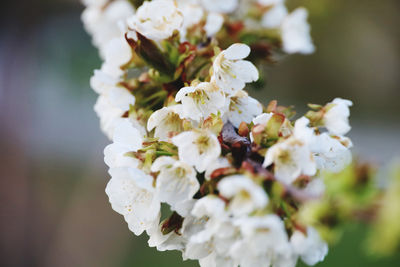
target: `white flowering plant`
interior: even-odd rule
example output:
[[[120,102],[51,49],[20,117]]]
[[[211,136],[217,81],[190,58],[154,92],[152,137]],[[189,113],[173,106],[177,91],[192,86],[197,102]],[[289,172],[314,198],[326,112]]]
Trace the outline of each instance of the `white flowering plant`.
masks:
[[[130,230],[138,236],[145,232],[149,237],[148,244],[160,250],[180,250],[184,259],[198,260],[202,267],[223,266],[295,266],[299,259],[311,266],[323,260],[329,250],[326,241],[333,240],[331,231],[337,231],[336,226],[359,206],[349,204],[344,212],[341,206],[334,205],[337,209],[323,209],[338,202],[344,194],[337,194],[331,180],[340,180],[325,174],[333,173],[339,178],[349,171],[355,181],[359,178],[357,167],[351,164],[351,140],[345,136],[350,130],[348,118],[351,101],[338,98],[325,105],[309,105],[310,111],[296,120],[293,108],[280,106],[273,100],[265,107],[245,91],[246,85],[259,81],[258,66],[273,61],[276,55],[297,53],[308,54],[315,50],[310,35],[306,9],[300,8],[289,13],[283,0],[212,0],[155,0],[151,1],[105,0],[84,0],[86,7],[82,17],[86,30],[93,36],[93,43],[99,50],[103,63],[91,79],[91,86],[99,95],[95,110],[99,116],[102,130],[113,142],[103,150],[111,178],[106,189],[112,208],[124,217]],[[359,187],[367,187],[370,180],[369,171],[364,171],[365,181]],[[371,189],[366,206],[375,199],[375,191]]]

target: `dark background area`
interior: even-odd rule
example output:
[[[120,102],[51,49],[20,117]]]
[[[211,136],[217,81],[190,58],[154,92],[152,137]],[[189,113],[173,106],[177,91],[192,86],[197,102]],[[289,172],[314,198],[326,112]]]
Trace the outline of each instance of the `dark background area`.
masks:
[[[0,33],[0,266],[158,266],[162,267],[197,266],[196,262],[182,262],[180,253],[170,252],[161,253],[147,247],[146,238],[134,236],[128,229],[122,217],[113,211],[103,190],[109,178],[103,160],[103,149],[108,142],[100,131],[98,120],[93,110],[96,96],[89,87],[89,79],[94,69],[99,67],[101,62],[81,24],[80,17],[83,7],[78,0],[63,0],[9,1],[1,1]],[[305,110],[307,103],[325,103],[338,96],[354,100],[351,121],[353,129],[350,135],[355,145],[354,152],[361,159],[385,166],[400,153],[400,34],[399,21],[400,1],[394,0],[291,0],[293,6],[303,5],[309,8],[312,33],[318,51],[310,56],[295,55],[265,69],[267,88],[250,93],[264,103],[274,99],[285,105],[295,104],[299,111]],[[365,226],[348,226],[341,243],[331,249],[326,261],[316,266],[325,267],[363,267],[399,266],[400,254],[389,258],[378,258],[364,253]]]

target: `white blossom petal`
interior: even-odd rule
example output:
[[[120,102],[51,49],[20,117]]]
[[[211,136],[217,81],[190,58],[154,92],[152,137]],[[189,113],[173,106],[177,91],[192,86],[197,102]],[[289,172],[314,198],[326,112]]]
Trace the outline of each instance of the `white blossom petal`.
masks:
[[[264,208],[268,203],[268,197],[266,193],[259,185],[255,184],[252,180],[247,177],[243,175],[234,175],[226,177],[218,184],[218,188],[221,194],[228,199],[231,199],[229,205],[229,209],[233,214],[238,216],[251,213],[255,210]]]
[[[110,202],[114,210],[123,215],[128,224],[130,230],[139,235],[144,231],[150,228],[156,219],[160,210],[160,203],[154,195],[154,189],[152,186],[153,178],[137,168],[113,168],[109,170],[112,177],[107,186],[106,192],[109,197]]]
[[[183,24],[183,16],[177,7],[173,0],[157,0],[155,1],[145,1],[137,10],[135,15],[128,19],[128,27],[132,30],[136,31],[140,33],[149,39],[153,40],[158,41],[169,38],[175,30],[180,30]]]
[[[288,13],[286,6],[283,4],[276,4],[270,9],[265,12],[262,17],[261,24],[263,27],[268,28],[278,28],[282,23]]]
[[[332,105],[324,115],[324,120],[325,126],[329,132],[335,135],[344,135],[348,133],[351,129],[348,118],[350,116],[350,112],[349,107],[354,104],[349,100],[341,99],[342,98],[337,98],[327,105]]]
[[[143,139],[138,129],[135,128],[132,124],[129,119],[123,119],[118,122],[118,123],[115,129],[113,139],[115,143],[120,144],[127,148],[131,151],[135,152],[142,147]]]
[[[205,9],[212,12],[223,13],[230,13],[234,11],[238,6],[238,4],[239,0],[200,0],[202,4]]]
[[[184,117],[191,119],[195,121],[200,121],[200,119],[205,119],[212,114],[218,114],[218,112],[222,111],[225,104],[226,98],[222,92],[211,83],[206,82],[202,82],[194,86],[186,87],[179,90],[175,98],[176,102],[182,102],[182,112]]]
[[[293,234],[290,240],[290,242],[295,252],[302,257],[300,258],[308,265],[314,265],[324,259],[328,252],[328,247],[326,243],[321,239],[317,231],[311,227],[307,227],[307,237],[302,232],[296,231]]]
[[[148,131],[152,131],[155,127],[154,137],[158,138],[162,141],[168,141],[172,137],[177,134],[183,131],[183,122],[182,117],[184,116],[183,111],[183,105],[173,105],[175,106],[165,107],[156,111],[152,114],[148,120],[147,127]]]
[[[290,54],[295,53],[310,54],[314,52],[315,50],[310,34],[310,27],[307,21],[308,14],[306,8],[298,8],[287,16],[283,21],[281,28],[282,33],[283,49],[285,52]]]
[[[235,96],[231,97],[231,100],[228,108],[228,112],[225,113],[225,117],[237,128],[238,128],[241,122],[251,123],[254,118],[262,113],[262,105],[255,99],[249,96],[246,92],[242,91],[238,91]]]
[[[211,37],[215,35],[219,32],[222,27],[224,22],[224,18],[221,14],[217,13],[211,13],[209,14],[208,14],[205,26],[204,25],[204,30],[205,30],[208,37]]]
[[[211,80],[214,83],[228,95],[235,95],[236,92],[244,88],[246,83],[253,82],[258,79],[258,71],[254,65],[251,62],[242,60],[249,55],[250,49],[247,45],[243,44],[233,44],[227,49],[221,52],[215,59],[213,63],[213,72]]]
[[[137,168],[140,164],[139,160],[131,156],[127,156],[126,153],[130,152],[129,149],[119,144],[114,143],[109,145],[104,149],[104,160],[107,166],[111,168],[122,167],[128,167]]]
[[[238,60],[243,59],[249,56],[250,52],[251,52],[250,47],[244,44],[238,43],[231,45],[230,47],[226,49],[224,53],[224,57],[229,60]]]
[[[151,169],[154,172],[160,172],[157,178],[156,183],[157,195],[161,202],[165,202],[171,205],[172,208],[191,199],[199,189],[200,185],[196,177],[196,172],[190,165],[177,161],[170,157],[165,157],[163,156],[155,160]]]
[[[221,152],[221,148],[218,140],[216,136],[210,132],[204,131],[188,131],[180,134],[172,138],[172,141],[178,148],[179,159],[184,162],[190,165],[195,167],[199,172],[204,172],[209,164],[210,164],[218,158]]]

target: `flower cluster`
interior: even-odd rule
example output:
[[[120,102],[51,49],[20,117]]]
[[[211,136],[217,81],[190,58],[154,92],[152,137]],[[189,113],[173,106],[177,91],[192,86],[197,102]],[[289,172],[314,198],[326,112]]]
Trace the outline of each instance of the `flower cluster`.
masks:
[[[348,120],[351,101],[338,98],[324,106],[310,104],[310,112],[293,121],[294,111],[272,100],[266,108],[244,90],[247,85],[259,80],[258,64],[267,63],[275,53],[310,53],[314,51],[305,9],[301,8],[289,13],[282,0],[241,1],[237,0],[161,0],[145,1],[109,0],[95,1],[86,0],[83,20],[104,61],[91,79],[91,86],[99,95],[95,108],[101,122],[101,128],[113,142],[103,150],[111,178],[106,189],[112,208],[123,216],[130,230],[137,235],[146,232],[149,236],[149,245],[160,250],[181,250],[184,259],[198,260],[201,266],[295,266],[299,258],[310,266],[322,261],[329,249],[315,228],[297,220],[300,207],[309,200],[317,199],[323,195],[325,186],[320,176],[325,171],[338,172],[351,162],[351,140],[344,135],[350,130]],[[160,208],[164,203],[168,208]]]

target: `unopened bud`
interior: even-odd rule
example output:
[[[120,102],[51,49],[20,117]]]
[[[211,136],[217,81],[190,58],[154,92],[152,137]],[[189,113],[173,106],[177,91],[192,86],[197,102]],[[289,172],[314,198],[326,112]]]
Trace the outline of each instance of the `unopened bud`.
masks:
[[[245,122],[241,122],[241,124],[239,126],[238,133],[240,136],[247,137],[249,133],[249,129],[246,123]]]

